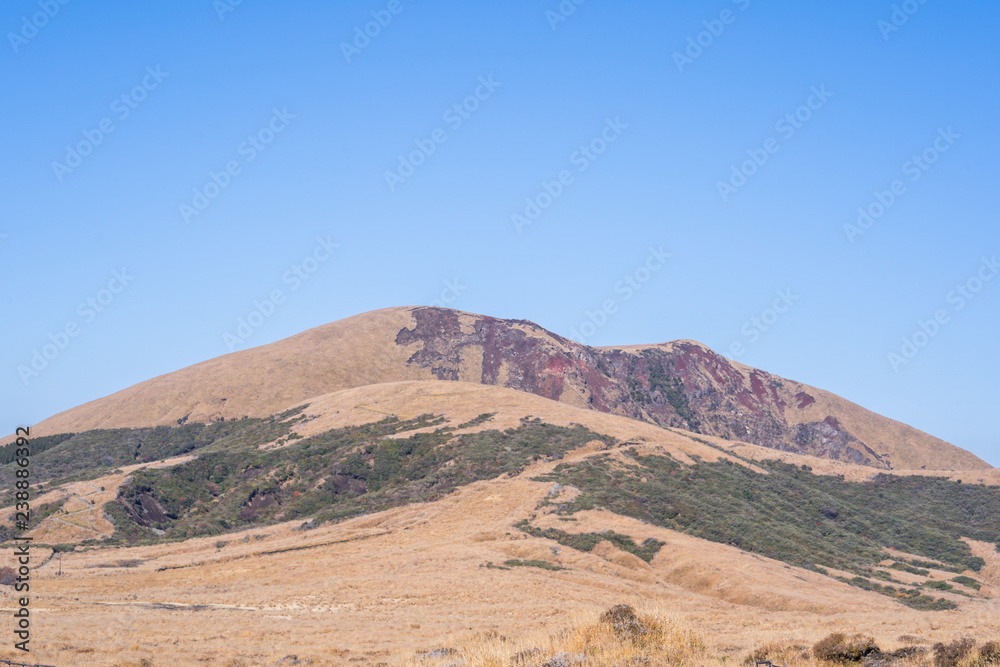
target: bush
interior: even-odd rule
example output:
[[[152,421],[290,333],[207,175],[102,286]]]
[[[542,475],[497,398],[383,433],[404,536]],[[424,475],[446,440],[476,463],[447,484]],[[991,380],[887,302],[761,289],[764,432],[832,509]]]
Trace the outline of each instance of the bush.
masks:
[[[953,586],[944,581],[928,581],[923,583],[924,587],[937,590],[952,590]]]
[[[13,586],[16,582],[17,573],[12,567],[6,566],[4,567],[0,567],[0,585]]]
[[[953,577],[952,581],[956,583],[960,584],[978,591],[981,590],[981,584],[977,580],[967,576],[961,576]]]
[[[970,638],[965,637],[954,641],[949,644],[938,643],[934,645],[933,649],[934,653],[934,663],[935,667],[957,667],[960,661],[970,653],[975,646],[975,642]]]
[[[620,604],[606,610],[600,617],[600,622],[608,625],[619,639],[635,639],[647,633],[648,629],[639,619],[633,608],[626,604]]]
[[[543,560],[529,559],[530,560],[510,559],[503,564],[508,567],[535,567],[552,571],[565,570],[566,568],[553,564]]]
[[[980,649],[979,654],[979,661],[984,665],[1000,665],[1000,642],[994,641],[985,643]]]
[[[532,536],[554,540],[563,545],[584,552],[590,552],[602,541],[606,540],[621,550],[635,555],[648,563],[653,559],[665,542],[652,538],[645,539],[641,545],[637,545],[629,536],[618,533],[612,530],[607,530],[600,533],[569,533],[553,528],[541,529],[531,526],[526,519],[514,524],[514,527]]]
[[[904,562],[895,562],[890,567],[894,569],[925,577],[929,576],[930,572],[925,569],[917,568]]]
[[[855,663],[860,662],[866,657],[880,652],[879,648],[872,637],[856,634],[850,637],[840,633],[834,633],[816,643],[813,648],[814,655],[819,660],[842,663]]]

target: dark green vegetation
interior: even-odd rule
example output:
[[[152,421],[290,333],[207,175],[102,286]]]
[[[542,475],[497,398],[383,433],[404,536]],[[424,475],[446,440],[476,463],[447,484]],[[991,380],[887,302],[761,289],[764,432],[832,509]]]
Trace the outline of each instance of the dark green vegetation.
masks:
[[[898,561],[893,563],[890,567],[897,570],[907,572],[915,575],[927,577],[930,573],[929,570],[918,568],[911,565],[903,561]]]
[[[508,570],[513,569],[503,565],[499,565],[495,564],[491,561],[487,561],[485,564],[481,564],[480,567],[484,567],[488,569]]]
[[[106,474],[120,466],[153,461],[189,453],[211,446],[215,449],[238,449],[265,443],[286,435],[298,416],[299,409],[266,420],[246,419],[208,424],[192,423],[172,427],[162,426],[153,428],[98,430],[31,439],[31,460],[33,485],[58,479],[59,483],[92,479]],[[15,466],[10,464],[15,454],[12,443],[0,449],[0,491],[9,492],[13,487]],[[11,505],[10,497],[0,496],[0,505]]]
[[[862,589],[879,593],[895,598],[902,603],[913,608],[924,611],[938,611],[958,608],[954,602],[941,598],[936,599],[922,593],[916,588],[906,589],[871,581],[863,577],[858,576],[853,578],[835,577],[839,580]]]
[[[32,455],[37,455],[60,444],[74,435],[72,434],[62,434],[53,436],[34,438],[30,439]],[[12,462],[17,458],[16,453],[18,446],[16,442],[11,443],[0,447],[0,465],[6,465]]]
[[[310,519],[309,525],[377,512],[409,503],[431,501],[475,481],[517,474],[536,461],[555,461],[594,439],[613,447],[614,440],[580,426],[558,427],[525,417],[517,428],[459,434],[458,429],[488,423],[493,415],[487,413],[456,427],[444,426],[442,418],[427,414],[410,420],[392,418],[303,438],[290,433],[303,414],[296,409],[271,418],[141,429],[117,429],[34,439],[32,446],[32,480],[49,484],[97,478],[120,466],[191,453],[196,458],[170,468],[137,470],[104,511],[117,528],[112,543],[137,543],[211,535],[282,521]],[[581,492],[573,501],[558,504],[559,518],[570,523],[576,511],[599,508],[760,554],[826,574],[826,567],[850,573],[838,579],[889,596],[917,609],[946,609],[955,603],[928,595],[936,590],[969,596],[982,586],[965,572],[983,567],[960,537],[1000,544],[1000,489],[933,478],[878,475],[863,484],[837,477],[813,475],[809,469],[772,461],[754,462],[765,474],[731,461],[683,465],[664,455],[641,456],[630,448],[624,464],[603,454],[570,465],[563,463],[539,480],[574,486]],[[631,537],[614,532],[572,533],[553,528],[543,530],[521,521],[517,529],[587,553],[603,539],[649,563],[664,544],[654,539],[637,544]],[[932,569],[957,574],[951,581],[909,586],[894,577],[895,570],[927,577]],[[12,503],[13,464],[0,465],[0,505]],[[32,507],[32,525],[60,509],[56,504]],[[892,570],[879,569],[890,548],[919,557],[893,558]],[[670,389],[655,371],[649,380],[669,401]],[[258,446],[271,441],[281,446],[263,451]],[[9,458],[10,450],[0,448],[0,461]],[[0,525],[0,541],[10,532]]]
[[[533,567],[553,571],[559,571],[569,569],[551,563],[547,561],[532,559],[527,560],[515,559],[510,559],[504,562],[504,565],[509,568],[518,567]]]
[[[526,521],[520,521],[515,527],[535,537],[551,539],[562,545],[584,552],[589,552],[601,542],[606,540],[622,550],[637,556],[646,562],[650,562],[656,554],[665,543],[653,538],[646,539],[640,547],[628,536],[609,530],[599,533],[568,533],[554,528],[540,529],[532,526]]]
[[[557,467],[553,473],[538,479],[577,487],[582,493],[558,511],[564,515],[597,507],[814,570],[830,566],[857,575],[849,583],[892,596],[907,605],[923,609],[946,608],[954,603],[934,600],[916,590],[875,583],[877,564],[886,557],[883,546],[941,561],[942,565],[913,561],[897,568],[913,572],[916,564],[955,571],[978,570],[985,564],[972,554],[960,536],[1000,544],[1000,488],[961,484],[939,478],[880,475],[865,483],[848,482],[839,477],[814,475],[800,468],[776,461],[755,462],[768,473],[764,475],[729,461],[684,466],[666,456],[641,456],[629,449],[630,464],[624,466],[605,455]]]
[[[927,581],[922,584],[923,587],[936,590],[953,590],[954,588],[952,585],[944,581]]]
[[[137,471],[108,510],[117,528],[115,539],[128,542],[154,538],[154,530],[163,532],[157,538],[174,539],[216,534],[245,527],[307,517],[321,522],[372,513],[409,503],[435,500],[462,485],[507,474],[515,475],[532,462],[562,458],[564,453],[594,440],[611,441],[580,426],[567,428],[548,425],[537,420],[523,419],[518,428],[456,435],[454,426],[431,429],[442,422],[441,418],[425,415],[405,422],[391,417],[372,424],[335,430],[313,437],[291,440],[287,446],[267,451],[242,448],[204,448],[196,459],[170,468]],[[482,415],[477,424],[490,418]],[[407,434],[420,428],[425,432]]]
[[[960,584],[978,591],[982,588],[980,582],[973,578],[966,576],[953,577],[952,581],[956,583]]]
[[[958,573],[965,571],[961,566],[957,566],[945,565],[941,563],[918,560],[908,560],[907,563],[914,567],[924,569],[934,569]],[[956,482],[956,484],[960,484],[962,482]]]

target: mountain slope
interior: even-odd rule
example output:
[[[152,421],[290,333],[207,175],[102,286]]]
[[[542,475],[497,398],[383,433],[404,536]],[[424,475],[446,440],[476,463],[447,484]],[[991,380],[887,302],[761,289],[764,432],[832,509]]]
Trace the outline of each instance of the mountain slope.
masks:
[[[45,420],[34,429],[42,435],[106,428],[168,425],[184,421],[203,422],[267,416],[321,394],[379,383],[419,380],[453,380],[508,387],[580,407],[783,450],[887,469],[983,470],[991,467],[970,453],[916,429],[871,412],[830,393],[730,361],[694,341],[679,341],[657,345],[596,348],[578,344],[524,320],[506,320],[441,308],[409,307],[374,311],[335,322],[271,344],[213,359],[142,383]]]

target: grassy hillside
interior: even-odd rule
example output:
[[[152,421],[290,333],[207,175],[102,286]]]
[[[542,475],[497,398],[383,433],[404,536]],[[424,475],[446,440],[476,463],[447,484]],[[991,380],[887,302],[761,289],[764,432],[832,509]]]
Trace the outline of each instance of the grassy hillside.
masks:
[[[535,461],[560,461],[565,454],[597,439],[608,449],[620,442],[579,425],[557,426],[526,416],[510,428],[460,432],[469,427],[489,427],[492,412],[449,422],[440,415],[424,414],[407,420],[392,417],[301,437],[291,431],[303,418],[304,407],[265,419],[246,419],[206,424],[181,423],[171,427],[93,431],[34,441],[33,478],[54,483],[94,478],[117,467],[191,452],[193,459],[175,466],[135,471],[103,511],[115,526],[114,543],[144,543],[214,535],[283,521],[312,519],[308,526],[376,512],[410,503],[434,501],[464,485],[505,475],[516,476]],[[811,473],[810,469],[776,461],[754,461],[756,469],[727,460],[686,465],[667,455],[619,449],[614,453],[598,453],[571,464],[561,463],[539,480],[579,488],[579,496],[552,509],[564,515],[598,508],[821,572],[919,609],[954,608],[953,601],[932,596],[937,591],[974,597],[982,587],[974,575],[984,564],[960,538],[965,537],[1000,545],[1000,488],[954,482],[942,478],[877,475],[862,483]],[[577,533],[520,522],[517,529],[587,553],[605,540],[649,563],[664,543],[650,538],[640,544],[627,535],[611,532]],[[927,577],[929,567],[939,571],[938,580],[914,585],[912,575]],[[912,556],[893,558],[892,568],[881,567],[889,548]],[[0,466],[0,482],[8,484],[9,464]]]
[[[517,474],[528,464],[541,459],[554,459],[593,440],[610,441],[582,427],[559,427],[524,418],[518,428],[455,435],[456,429],[487,421],[491,415],[483,415],[469,423],[405,436],[405,432],[439,425],[441,418],[425,415],[409,420],[387,419],[371,424],[335,430],[316,436],[295,440],[284,447],[267,451],[233,449],[203,453],[196,459],[175,467],[137,472],[107,509],[116,524],[116,538],[127,541],[154,539],[155,531],[163,531],[160,540],[217,534],[249,526],[306,517],[324,521],[371,513],[413,502],[433,501],[461,485],[506,474]]]
[[[572,502],[561,505],[559,511],[567,516],[581,510],[601,508],[713,541],[731,545],[811,570],[834,568],[854,574],[847,582],[886,594],[917,608],[948,608],[946,601],[937,602],[894,579],[876,566],[887,557],[884,547],[942,562],[934,567],[960,572],[982,569],[983,560],[973,555],[960,536],[1000,544],[1000,488],[965,484],[937,478],[878,475],[866,483],[849,482],[838,477],[814,475],[806,469],[775,461],[755,461],[767,474],[726,461],[685,466],[666,456],[642,456],[631,449],[627,465],[605,454],[570,465],[561,465],[539,480],[574,486],[582,492]],[[909,563],[897,558],[901,569],[930,563]]]
[[[189,453],[214,445],[215,449],[252,447],[286,436],[301,412],[301,408],[267,419],[246,419],[208,424],[184,423],[172,427],[162,426],[150,428],[97,430],[31,439],[31,470],[33,483],[75,481],[96,478],[120,466],[158,460]],[[9,505],[9,494],[15,481],[14,444],[0,447],[0,505]]]

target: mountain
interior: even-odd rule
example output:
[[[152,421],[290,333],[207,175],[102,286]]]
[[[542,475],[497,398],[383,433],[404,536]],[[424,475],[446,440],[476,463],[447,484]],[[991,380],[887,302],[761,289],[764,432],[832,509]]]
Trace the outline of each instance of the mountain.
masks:
[[[573,342],[526,320],[508,320],[443,308],[401,307],[369,312],[325,325],[271,344],[222,356],[142,383],[59,414],[36,425],[34,432],[43,435],[125,427],[142,427],[269,416],[313,397],[354,387],[391,382],[424,380],[461,381],[508,387],[572,405],[652,423],[788,451],[886,469],[983,470],[992,467],[969,452],[899,422],[885,418],[833,394],[728,360],[696,341],[597,348]]]
[[[418,664],[458,659],[454,643],[474,627],[503,644],[498,664],[551,664],[514,658],[539,655],[529,631],[538,626],[565,637],[559,620],[587,605],[658,601],[724,640],[711,660],[772,657],[775,644],[760,645],[760,628],[795,622],[810,642],[836,626],[879,628],[880,637],[946,642],[971,628],[995,630],[1000,582],[1000,473],[965,451],[824,391],[729,361],[695,341],[601,348],[577,344],[531,323],[435,308],[397,308],[367,313],[161,376],[49,418],[31,428],[31,512],[23,510],[18,445],[0,445],[0,572],[9,584],[18,566],[12,537],[32,539],[32,587],[45,599],[53,633],[38,659],[64,665],[68,652],[169,664],[298,664],[389,664],[390,650],[421,648]],[[193,637],[210,637],[180,657],[175,656],[177,627]]]
[[[889,638],[916,633],[935,641],[996,618],[1000,578],[1000,473],[955,447],[825,392],[728,361],[694,341],[604,349],[578,345],[532,324],[434,308],[400,308],[369,313],[165,375],[51,418],[32,428],[30,513],[21,511],[17,444],[0,447],[0,546],[27,535],[37,562],[31,580],[48,603],[58,646],[98,654],[91,618],[120,637],[116,658],[169,652],[176,639],[149,636],[149,627],[191,627],[190,633],[222,637],[237,624],[247,639],[200,656],[199,663],[237,656],[242,664],[259,664],[277,621],[294,642],[266,661],[268,665],[309,654],[316,664],[385,664],[387,643],[373,643],[371,627],[384,627],[398,649],[416,643],[450,657],[458,633],[474,627],[519,638],[585,604],[661,600],[697,619],[725,627],[746,618],[795,619],[805,628],[879,623]],[[719,648],[728,659],[757,649],[746,642]],[[6,547],[0,574],[16,572],[15,550]],[[320,650],[337,645],[336,662],[320,660]]]

